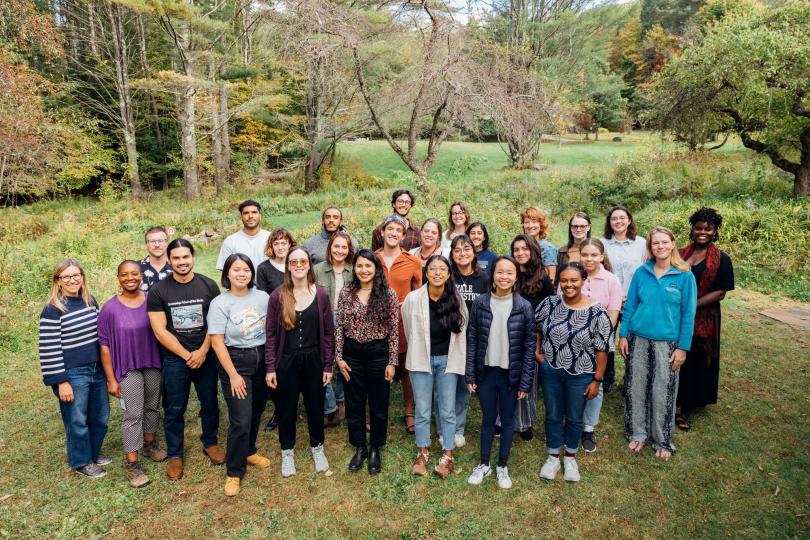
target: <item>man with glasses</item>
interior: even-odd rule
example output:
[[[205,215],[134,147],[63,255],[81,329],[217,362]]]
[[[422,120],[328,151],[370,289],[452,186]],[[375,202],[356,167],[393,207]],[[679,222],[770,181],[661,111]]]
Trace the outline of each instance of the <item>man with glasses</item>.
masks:
[[[228,256],[235,253],[241,253],[250,257],[255,269],[268,258],[265,254],[265,247],[271,232],[260,228],[261,214],[261,207],[258,201],[247,199],[238,206],[243,227],[235,233],[228,236],[222,244],[216,265],[216,269],[221,271]]]
[[[420,246],[421,242],[420,229],[413,224],[407,217],[413,206],[415,201],[413,195],[407,190],[397,190],[393,193],[391,204],[395,214],[401,218],[405,224],[405,228],[400,245],[405,251],[409,251]],[[372,250],[376,252],[384,246],[383,232],[384,222],[374,230],[372,234]]]
[[[143,278],[140,288],[147,293],[156,283],[168,276],[173,272],[166,253],[166,247],[168,243],[168,235],[166,230],[161,226],[153,226],[145,234],[145,243],[148,254],[139,264]]]

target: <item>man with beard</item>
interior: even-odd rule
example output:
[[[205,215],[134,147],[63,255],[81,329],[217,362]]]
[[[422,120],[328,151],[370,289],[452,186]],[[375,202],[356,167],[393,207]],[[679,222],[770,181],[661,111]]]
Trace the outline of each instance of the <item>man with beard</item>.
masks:
[[[185,413],[190,393],[190,387],[193,382],[200,403],[201,437],[204,452],[213,464],[218,465],[225,462],[225,452],[217,443],[219,417],[217,387],[218,377],[216,356],[210,348],[210,338],[207,334],[207,315],[210,302],[220,293],[216,283],[206,276],[194,273],[194,247],[185,239],[174,239],[166,249],[174,273],[153,287],[147,297],[147,309],[152,329],[161,347],[163,366],[163,386],[165,402],[164,427],[168,455],[167,478],[178,481],[183,475]]]
[[[304,241],[303,246],[310,255],[312,266],[326,260],[326,250],[329,240],[334,233],[340,231],[349,234],[348,230],[342,222],[342,212],[338,207],[331,206],[324,209],[322,216],[322,226],[320,232],[316,234]],[[350,236],[354,253],[358,252],[359,246],[357,240],[352,236]]]
[[[239,253],[247,255],[251,259],[255,269],[268,258],[265,254],[266,243],[271,232],[260,228],[261,214],[261,207],[258,202],[249,199],[242,202],[238,207],[243,225],[242,229],[227,237],[222,244],[216,265],[217,270],[222,270],[226,259],[232,254]]]

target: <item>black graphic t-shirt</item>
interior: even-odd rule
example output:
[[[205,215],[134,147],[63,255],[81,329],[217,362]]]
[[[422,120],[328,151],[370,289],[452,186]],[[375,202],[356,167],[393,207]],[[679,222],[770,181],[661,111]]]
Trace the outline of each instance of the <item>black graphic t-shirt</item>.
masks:
[[[468,313],[470,312],[474,300],[480,295],[488,291],[489,279],[484,271],[479,273],[466,276],[461,276],[458,274],[454,274],[453,278],[458,292],[465,303]]]
[[[162,280],[153,286],[147,297],[147,311],[152,312],[164,312],[167,320],[167,328],[187,350],[192,351],[199,349],[205,340],[207,329],[207,316],[210,303],[219,294],[219,290],[215,282],[206,276],[195,273],[191,281],[187,283],[180,283],[172,277]]]

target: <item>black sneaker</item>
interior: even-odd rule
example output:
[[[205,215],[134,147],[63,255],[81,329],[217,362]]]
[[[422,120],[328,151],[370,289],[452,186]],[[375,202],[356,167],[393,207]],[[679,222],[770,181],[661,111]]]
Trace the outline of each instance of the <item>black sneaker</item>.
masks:
[[[595,434],[592,430],[591,432],[582,432],[582,446],[585,451],[591,453],[596,451],[597,447],[595,438]]]
[[[519,433],[520,437],[524,442],[528,442],[532,440],[534,437],[533,430],[530,426],[528,429],[524,431]]]
[[[494,430],[494,436],[496,437],[500,437],[501,431],[501,426],[497,425],[495,425]]]
[[[91,463],[79,468],[73,469],[79,474],[86,477],[95,479],[104,477],[107,473],[106,470],[99,466],[94,463]]]

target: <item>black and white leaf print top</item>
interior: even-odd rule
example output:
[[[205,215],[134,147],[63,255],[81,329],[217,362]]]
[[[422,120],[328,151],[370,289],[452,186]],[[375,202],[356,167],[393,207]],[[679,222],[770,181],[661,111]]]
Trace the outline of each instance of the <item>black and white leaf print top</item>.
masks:
[[[563,300],[561,296],[552,296],[543,300],[537,308],[535,314],[538,329],[542,334],[542,350],[545,360],[552,368],[563,369],[570,374],[575,375],[596,372],[596,351],[608,351],[611,332],[611,323],[606,310],[598,302],[583,308],[571,308]]]

